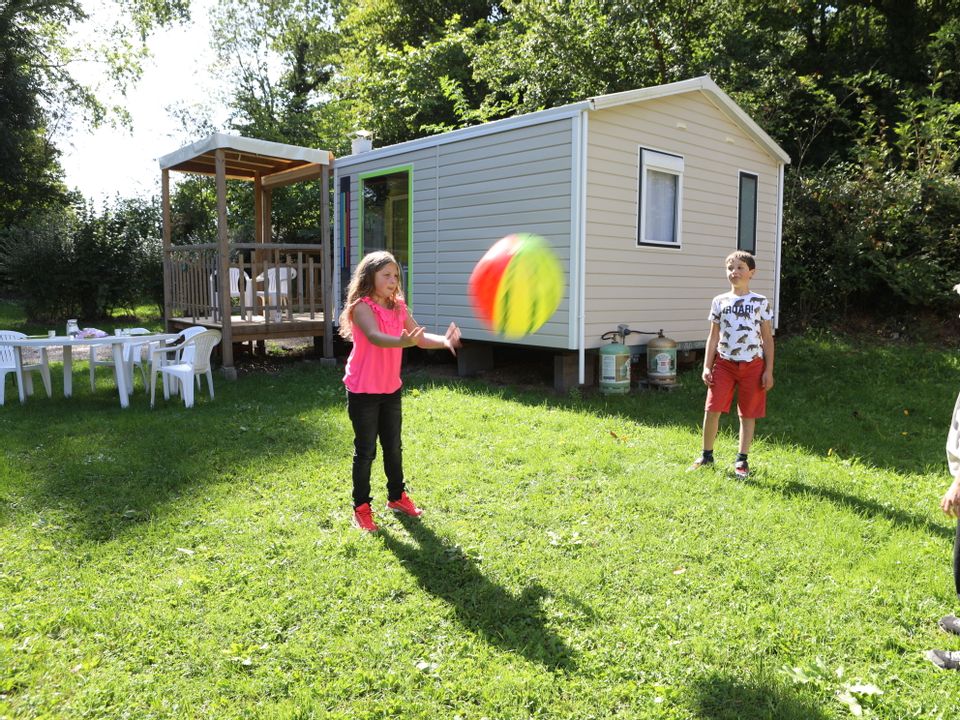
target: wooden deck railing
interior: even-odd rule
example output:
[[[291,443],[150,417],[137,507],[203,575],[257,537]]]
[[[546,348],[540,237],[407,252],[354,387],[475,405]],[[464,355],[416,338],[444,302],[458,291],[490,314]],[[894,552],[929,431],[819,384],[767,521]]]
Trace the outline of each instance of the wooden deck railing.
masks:
[[[238,315],[245,320],[263,322],[267,325],[289,323],[300,317],[312,320],[321,318],[324,311],[321,280],[322,250],[320,245],[232,243],[230,249],[231,282],[226,286],[231,295],[232,315]],[[223,323],[221,311],[217,301],[219,256],[217,243],[171,246],[165,258],[170,280],[170,304],[166,311],[167,317],[181,317]]]

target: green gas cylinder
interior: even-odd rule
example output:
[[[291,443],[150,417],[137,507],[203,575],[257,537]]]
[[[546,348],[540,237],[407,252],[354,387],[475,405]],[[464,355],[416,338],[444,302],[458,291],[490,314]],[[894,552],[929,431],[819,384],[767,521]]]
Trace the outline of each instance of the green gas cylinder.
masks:
[[[630,370],[631,354],[629,348],[618,340],[622,339],[622,334],[618,333],[608,333],[603,336],[605,339],[612,335],[610,344],[601,346],[599,351],[600,359],[600,392],[604,394],[628,394],[630,387]]]

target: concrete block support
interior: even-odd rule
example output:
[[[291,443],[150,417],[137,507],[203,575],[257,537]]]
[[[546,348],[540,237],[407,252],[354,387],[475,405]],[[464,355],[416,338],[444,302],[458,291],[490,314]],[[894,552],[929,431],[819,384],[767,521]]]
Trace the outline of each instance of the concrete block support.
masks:
[[[494,366],[493,346],[485,343],[465,343],[457,352],[457,360],[458,374],[461,378],[475,375],[480,372],[492,370]]]
[[[559,393],[566,393],[571,389],[579,386],[579,359],[577,353],[563,353],[554,356],[554,390]],[[594,385],[596,381],[596,354],[587,352],[585,356],[585,378],[584,387],[589,387]]]

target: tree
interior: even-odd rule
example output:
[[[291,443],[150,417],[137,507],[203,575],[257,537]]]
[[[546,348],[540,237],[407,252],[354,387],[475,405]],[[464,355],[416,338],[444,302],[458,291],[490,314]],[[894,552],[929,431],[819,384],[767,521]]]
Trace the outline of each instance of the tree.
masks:
[[[346,0],[335,7],[340,46],[334,91],[349,105],[349,112],[355,122],[353,129],[372,130],[379,143],[392,144],[462,124],[462,115],[481,104],[487,92],[486,86],[473,78],[471,47],[488,39],[488,35],[501,16],[500,5],[492,0],[460,0],[453,2],[402,0]]]
[[[153,26],[189,18],[189,0],[115,0],[128,22],[118,32],[106,34],[109,45],[80,48],[70,45],[69,28],[86,18],[80,0],[0,0],[0,228],[5,227],[36,211],[69,203],[58,160],[59,154],[50,136],[77,113],[94,124],[102,123],[110,112],[90,89],[77,82],[70,72],[71,63],[82,58],[96,58],[108,64],[111,76],[121,90],[139,76],[144,40]]]
[[[335,97],[330,90],[339,38],[332,27],[331,8],[326,0],[221,0],[214,15],[214,47],[232,85],[230,128],[242,135],[279,142],[332,150],[342,155],[349,146],[347,105]],[[277,239],[292,242],[320,242],[320,183],[301,183],[274,191],[272,202],[273,232]],[[253,201],[251,185],[244,183],[228,184],[228,213],[231,233],[238,242],[253,241]],[[173,202],[199,210],[202,206],[198,192],[205,185],[202,179],[192,183],[178,185]]]
[[[62,200],[65,191],[57,163],[58,152],[46,133],[46,116],[41,105],[44,90],[42,73],[37,68],[38,61],[45,56],[33,26],[39,22],[41,14],[50,17],[54,23],[83,16],[76,3],[71,0],[32,1],[28,0],[0,0],[0,228],[7,227],[21,215]]]

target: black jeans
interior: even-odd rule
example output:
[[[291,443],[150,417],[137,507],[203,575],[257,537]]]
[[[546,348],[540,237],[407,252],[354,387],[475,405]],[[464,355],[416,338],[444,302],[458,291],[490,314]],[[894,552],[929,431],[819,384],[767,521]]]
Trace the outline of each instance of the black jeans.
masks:
[[[347,393],[348,414],[353,426],[355,437],[354,444],[355,448],[352,471],[354,508],[370,501],[370,477],[372,464],[376,456],[376,445],[378,436],[382,447],[384,469],[387,479],[388,501],[398,500],[405,489],[403,477],[401,433],[402,422],[401,389],[389,394]]]

